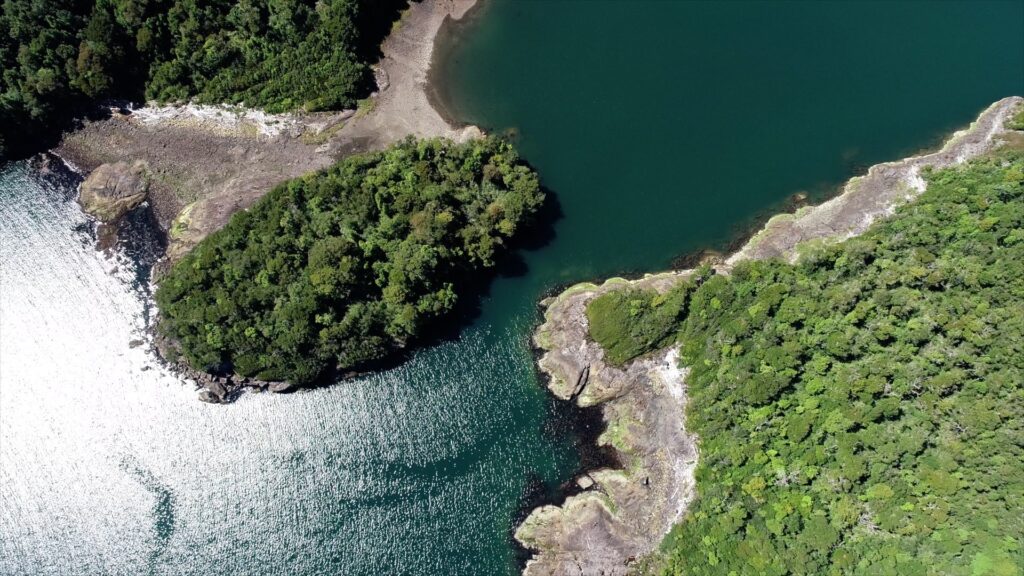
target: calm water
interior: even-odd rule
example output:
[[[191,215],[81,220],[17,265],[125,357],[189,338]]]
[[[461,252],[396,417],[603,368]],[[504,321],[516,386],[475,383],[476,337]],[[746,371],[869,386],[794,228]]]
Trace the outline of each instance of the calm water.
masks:
[[[751,224],[754,216],[774,212],[789,195],[802,190],[820,199],[850,176],[877,162],[906,157],[974,119],[980,110],[1001,97],[1024,93],[1024,2],[739,2],[565,0],[488,0],[479,17],[448,53],[441,75],[450,108],[463,119],[497,131],[518,133],[521,152],[539,169],[546,185],[557,193],[566,216],[551,247],[530,257],[531,277],[508,289],[530,291],[546,283],[667,267],[675,256],[709,245],[723,245]]]
[[[527,337],[536,319],[535,300],[556,285],[628,270],[664,268],[678,255],[705,245],[720,246],[797,190],[821,196],[864,166],[928,146],[997,98],[1024,91],[1024,4],[766,4],[670,2],[579,2],[490,0],[447,50],[447,65],[439,72],[450,106],[461,118],[497,130],[514,129],[524,155],[539,169],[564,211],[551,244],[524,255],[524,265],[496,281],[478,316],[458,341],[425,350],[401,368],[353,383],[283,397],[248,394],[227,408],[198,403],[193,391],[159,368],[143,346],[129,346],[144,335],[147,301],[139,267],[153,249],[140,231],[127,251],[108,257],[92,250],[91,226],[72,201],[73,183],[40,176],[19,164],[0,169],[0,574],[511,574],[517,569],[510,528],[525,493],[538,482],[554,487],[578,466],[571,435],[551,420],[556,408],[536,383]]]

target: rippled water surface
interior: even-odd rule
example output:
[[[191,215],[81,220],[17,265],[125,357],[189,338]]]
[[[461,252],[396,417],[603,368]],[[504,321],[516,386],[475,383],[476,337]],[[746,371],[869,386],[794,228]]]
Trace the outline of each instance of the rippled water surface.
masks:
[[[244,394],[233,406],[200,404],[193,390],[159,368],[145,346],[130,347],[133,340],[144,339],[145,295],[137,282],[135,263],[124,255],[106,257],[92,248],[91,227],[71,198],[68,183],[41,178],[19,163],[0,172],[0,439],[0,574],[200,574],[223,573],[308,574],[466,574],[513,571],[516,563],[507,533],[529,479],[554,480],[576,463],[569,446],[542,435],[549,402],[534,381],[524,325],[475,326],[458,341],[425,351],[402,368],[343,385],[285,396]]]
[[[594,2],[491,0],[445,49],[447,63],[438,74],[449,105],[459,117],[496,130],[512,129],[526,158],[537,167],[563,210],[552,240],[498,277],[459,339],[424,350],[398,369],[357,381],[286,396],[245,394],[230,407],[201,404],[192,389],[158,367],[144,342],[148,303],[143,281],[154,248],[142,222],[135,222],[126,248],[109,257],[93,249],[92,227],[73,201],[75,181],[14,164],[0,168],[0,575],[199,574],[505,575],[517,572],[517,554],[510,537],[514,520],[531,494],[554,489],[579,466],[572,433],[536,380],[527,336],[537,319],[536,301],[556,286],[618,272],[668,267],[675,256],[708,244],[721,248],[736,233],[801,189],[819,198],[867,165],[931,145],[996,99],[1024,91],[1024,4],[1017,2]]]

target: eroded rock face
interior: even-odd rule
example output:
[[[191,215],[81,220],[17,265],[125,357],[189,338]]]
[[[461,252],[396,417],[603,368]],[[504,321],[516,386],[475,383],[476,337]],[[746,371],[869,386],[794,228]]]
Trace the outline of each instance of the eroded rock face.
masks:
[[[105,223],[115,222],[146,199],[150,180],[149,168],[145,161],[138,160],[132,163],[120,162],[99,165],[85,180],[80,187],[79,202],[84,211]]]

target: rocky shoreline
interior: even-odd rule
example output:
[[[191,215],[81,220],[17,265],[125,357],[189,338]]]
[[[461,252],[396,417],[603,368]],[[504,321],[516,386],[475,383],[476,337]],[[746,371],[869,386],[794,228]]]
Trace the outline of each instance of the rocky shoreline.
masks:
[[[516,530],[515,538],[534,553],[524,569],[524,575],[632,574],[658,563],[657,546],[671,527],[680,520],[695,495],[694,473],[697,463],[699,440],[685,430],[686,368],[678,367],[677,349],[663,350],[618,367],[605,364],[603,349],[588,337],[586,304],[597,295],[631,285],[664,292],[693,273],[692,269],[648,275],[638,280],[610,279],[602,284],[580,283],[543,302],[546,317],[534,336],[535,345],[543,352],[538,365],[548,377],[548,387],[558,397],[582,406],[600,406],[607,428],[597,442],[615,449],[623,468],[586,471],[579,479],[581,492],[567,498],[560,506],[548,505],[535,509]],[[895,207],[918,196],[926,187],[920,172],[925,165],[938,168],[958,164],[989,151],[1001,141],[1005,122],[1024,101],[1021,97],[1008,97],[993,104],[967,129],[953,134],[939,151],[871,167],[866,175],[851,179],[838,196],[822,204],[774,217],[730,258],[714,260],[716,271],[726,273],[741,260],[776,258],[796,259],[803,243],[837,241],[862,233],[876,220],[892,214]]]
[[[147,106],[133,110],[129,105],[111,105],[109,118],[84,122],[80,128],[65,135],[53,152],[77,167],[85,177],[101,166],[145,162],[150,173],[148,202],[168,239],[168,258],[177,259],[210,233],[223,227],[232,214],[249,207],[278,183],[327,167],[349,154],[382,148],[409,135],[423,138],[442,137],[463,140],[480,136],[478,128],[459,126],[446,119],[430,104],[428,80],[437,35],[446,21],[462,19],[477,0],[426,0],[411,4],[381,47],[383,56],[375,66],[378,88],[358,110],[317,113],[270,114],[235,106]]]
[[[97,218],[98,248],[105,249],[116,243],[120,220],[133,208],[151,210],[167,245],[165,258],[153,269],[157,270],[182,256],[207,235],[223,227],[234,213],[248,208],[280,182],[322,169],[349,155],[385,147],[410,135],[421,138],[444,137],[462,141],[482,135],[477,127],[457,125],[432,105],[429,78],[436,40],[446,22],[463,19],[477,0],[425,0],[411,4],[380,48],[383,56],[375,66],[378,88],[358,110],[318,113],[269,114],[236,106],[179,105],[132,108],[126,104],[111,104],[109,118],[84,122],[80,128],[66,135],[53,151],[84,178],[79,200],[86,212]],[[231,402],[243,388],[281,392],[291,389],[285,382],[265,382],[231,375],[211,375],[168,360],[168,368],[199,387],[201,400],[214,403]],[[153,336],[155,352],[163,359],[170,358],[171,344]]]

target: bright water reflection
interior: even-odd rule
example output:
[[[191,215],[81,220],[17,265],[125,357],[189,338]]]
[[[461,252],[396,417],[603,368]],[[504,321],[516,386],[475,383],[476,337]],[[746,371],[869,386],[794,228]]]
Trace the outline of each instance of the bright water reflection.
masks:
[[[514,334],[493,334],[485,327],[473,327],[461,340],[419,354],[404,367],[356,382],[287,396],[245,394],[230,407],[201,404],[193,391],[158,366],[144,345],[131,348],[131,341],[144,339],[146,306],[133,261],[122,254],[108,258],[93,250],[87,221],[73,201],[68,183],[39,178],[19,163],[0,172],[0,560],[0,574],[206,574],[217,573],[308,574],[462,574],[506,572],[516,569],[507,535],[516,504],[531,471],[553,479],[574,459],[567,445],[557,455],[540,431],[549,402],[534,382],[525,336],[529,326],[512,327]]]

